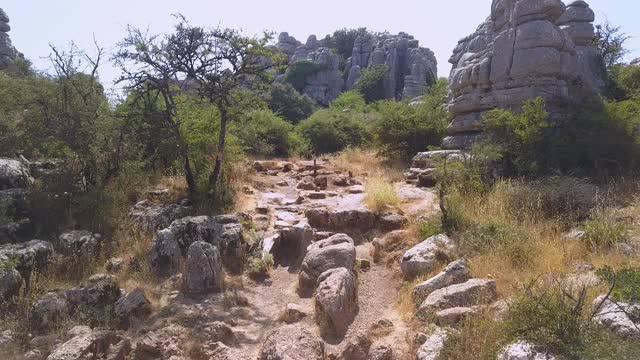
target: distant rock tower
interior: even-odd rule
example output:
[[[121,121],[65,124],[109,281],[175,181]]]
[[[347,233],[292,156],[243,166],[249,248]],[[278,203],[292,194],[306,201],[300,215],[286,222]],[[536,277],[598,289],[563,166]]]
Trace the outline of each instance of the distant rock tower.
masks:
[[[15,66],[15,61],[17,54],[17,52],[14,47],[13,47],[8,33],[11,29],[9,25],[9,19],[5,12],[0,8],[0,70],[11,69]]]
[[[525,100],[540,96],[546,100],[547,108],[553,120],[564,120],[563,105],[588,100],[597,100],[600,89],[604,86],[600,56],[591,43],[595,35],[593,24],[594,13],[586,2],[579,0],[566,5],[561,0],[493,0],[490,17],[477,28],[476,32],[460,40],[449,61],[453,66],[449,80],[451,92],[449,109],[453,116],[449,129],[449,136],[442,142],[445,149],[463,149],[473,143],[482,133],[482,117],[488,110],[499,108],[517,110]]]

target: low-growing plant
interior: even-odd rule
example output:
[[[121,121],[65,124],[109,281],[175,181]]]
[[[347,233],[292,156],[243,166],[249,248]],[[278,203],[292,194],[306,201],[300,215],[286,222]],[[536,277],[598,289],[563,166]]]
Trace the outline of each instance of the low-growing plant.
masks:
[[[485,254],[491,252],[499,252],[509,258],[513,265],[517,267],[523,267],[529,265],[533,259],[533,249],[527,234],[512,226],[505,223],[497,222],[490,222],[472,226],[462,234],[461,238],[463,246],[470,250],[481,254]]]
[[[582,241],[593,250],[605,248],[609,248],[616,244],[620,243],[626,240],[628,236],[628,229],[627,224],[620,220],[615,218],[611,213],[604,210],[601,210],[593,214],[592,217],[584,222],[583,226],[584,234]]]
[[[387,209],[391,206],[395,206],[400,203],[400,199],[395,190],[394,185],[381,178],[374,178],[365,184],[365,203],[370,209],[377,212],[381,212]]]
[[[597,275],[610,286],[613,286],[610,296],[614,301],[629,302],[640,301],[640,269],[635,269],[625,268],[616,270],[611,267],[607,266],[597,270]]]
[[[443,228],[442,221],[441,217],[437,216],[432,216],[417,223],[417,233],[420,239],[426,239],[433,236],[443,233]]]
[[[268,277],[270,269],[274,267],[274,261],[273,256],[269,253],[264,252],[261,257],[252,257],[248,259],[246,267],[246,271],[249,276],[254,279],[263,279]]]

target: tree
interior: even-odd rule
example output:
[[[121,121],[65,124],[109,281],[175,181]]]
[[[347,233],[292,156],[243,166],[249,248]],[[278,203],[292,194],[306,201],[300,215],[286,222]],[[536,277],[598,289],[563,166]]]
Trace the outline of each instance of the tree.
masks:
[[[301,94],[291,85],[287,83],[275,83],[271,88],[269,100],[269,108],[275,113],[281,116],[292,124],[296,124],[302,120],[307,118],[314,112],[315,106],[312,100],[305,95]]]
[[[606,96],[617,100],[621,100],[627,97],[625,90],[620,84],[618,77],[623,58],[628,54],[628,50],[624,46],[626,42],[629,38],[626,34],[622,32],[620,27],[613,26],[608,22],[596,26],[596,35],[593,42],[601,57],[602,61],[602,72],[605,77],[605,88],[604,92]]]
[[[385,94],[384,79],[388,73],[389,69],[387,65],[377,65],[370,68],[362,70],[361,76],[356,85],[356,90],[362,94],[367,103],[371,103],[385,98]]]
[[[118,44],[118,48],[114,56],[114,60],[122,73],[117,83],[125,84],[125,88],[133,95],[133,104],[148,109],[150,104],[155,105],[155,101],[149,102],[149,97],[162,99],[164,109],[153,109],[151,116],[161,122],[172,131],[178,152],[182,158],[184,172],[189,194],[194,195],[196,191],[195,179],[191,167],[187,145],[180,131],[181,121],[178,113],[175,95],[187,88],[187,78],[174,66],[168,38],[163,38],[158,35],[152,35],[135,27],[129,26],[125,39]]]

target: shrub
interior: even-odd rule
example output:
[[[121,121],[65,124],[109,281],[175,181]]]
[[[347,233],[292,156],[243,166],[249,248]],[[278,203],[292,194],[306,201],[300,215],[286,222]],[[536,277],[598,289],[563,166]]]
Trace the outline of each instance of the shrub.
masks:
[[[514,266],[521,267],[527,266],[532,260],[533,250],[528,236],[523,232],[505,223],[497,222],[488,222],[473,227],[462,235],[462,245],[472,251],[483,254],[493,252],[498,252],[509,258]]]
[[[357,112],[364,112],[366,104],[364,98],[359,92],[352,90],[343,93],[330,103],[330,108],[334,110],[347,110]]]
[[[295,124],[308,117],[314,112],[315,108],[313,101],[305,95],[299,93],[294,87],[287,83],[276,83],[271,88],[269,100],[269,108],[276,114],[281,116],[290,123]]]
[[[627,224],[620,220],[615,218],[610,212],[602,211],[598,211],[589,219],[584,222],[583,229],[585,233],[581,240],[583,241],[593,250],[604,248],[609,248],[614,245],[626,240],[628,236],[627,231]]]
[[[248,260],[246,267],[246,271],[249,276],[254,279],[263,279],[267,277],[271,268],[274,266],[274,261],[273,256],[269,253],[263,253],[261,258],[253,257]]]
[[[295,147],[298,146],[299,141],[293,133],[293,126],[280,117],[274,114],[269,110],[257,110],[244,115],[235,128],[233,132],[237,137],[241,146],[250,154],[264,156],[286,157],[295,152]]]
[[[609,286],[614,286],[610,296],[614,301],[625,302],[633,302],[640,301],[640,270],[625,268],[619,270],[615,270],[607,265],[606,267],[598,269],[596,273],[603,281],[607,282]]]
[[[385,99],[385,93],[384,80],[389,70],[388,66],[384,65],[378,65],[362,70],[360,78],[357,83],[356,86],[357,91],[361,93],[367,103],[372,103],[379,100]]]
[[[291,65],[287,71],[284,80],[288,83],[292,85],[298,92],[302,93],[306,84],[307,78],[318,73],[319,72],[325,70],[326,66],[311,61],[305,60],[301,60],[303,61],[298,61]]]
[[[533,175],[541,172],[540,155],[543,151],[544,145],[543,140],[544,130],[551,126],[545,106],[544,98],[538,97],[524,102],[521,112],[515,113],[501,109],[490,110],[485,116],[483,122],[488,136],[491,142],[498,145],[501,149],[507,174]]]
[[[382,154],[388,157],[398,157],[407,162],[418,152],[425,151],[431,146],[439,146],[446,133],[448,122],[448,115],[444,105],[447,94],[447,84],[441,79],[432,87],[428,91],[420,105],[412,106],[407,103],[388,100],[375,103],[374,108],[378,114],[378,119],[373,123],[372,130],[374,140],[381,150]]]
[[[422,221],[417,224],[417,232],[420,239],[426,239],[433,236],[443,233],[443,227],[441,218],[437,216],[432,216],[427,219]]]
[[[393,185],[381,178],[375,178],[366,183],[365,188],[365,203],[370,209],[380,213],[385,210],[390,206],[394,206],[400,204],[400,199],[397,194]]]
[[[320,110],[315,113],[308,119],[302,122],[298,125],[297,130],[303,139],[308,142],[311,150],[317,154],[322,154],[338,152],[348,147],[358,147],[364,143],[369,137],[367,130],[362,121],[358,118],[358,114],[345,113],[340,111]]]

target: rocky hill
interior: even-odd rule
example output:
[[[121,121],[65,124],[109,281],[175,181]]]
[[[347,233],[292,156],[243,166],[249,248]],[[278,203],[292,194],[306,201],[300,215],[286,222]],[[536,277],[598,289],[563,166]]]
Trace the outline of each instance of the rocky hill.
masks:
[[[302,62],[309,62],[320,65],[303,76],[304,83],[299,86],[299,90],[320,105],[326,106],[341,93],[355,88],[363,70],[382,65],[386,66],[387,71],[384,77],[384,97],[388,99],[412,99],[421,95],[437,78],[437,62],[433,52],[427,48],[419,47],[419,41],[412,36],[402,32],[397,35],[383,34],[369,34],[358,36],[355,40],[351,56],[345,59],[329,44],[327,39],[318,40],[315,35],[311,35],[304,44],[285,32],[279,35],[276,47],[287,55],[290,66],[278,77],[277,81],[284,81],[291,72],[294,64]]]
[[[596,17],[586,2],[579,0],[566,5],[561,0],[537,1],[514,1],[500,0],[493,2],[490,16],[474,33],[460,40],[449,61],[453,65],[449,81],[451,92],[449,110],[454,117],[450,127],[450,137],[446,138],[443,145],[448,149],[457,149],[466,147],[481,133],[480,123],[485,111],[496,108],[517,109],[525,100],[540,96],[545,99],[552,118],[559,119],[563,116],[561,106],[568,103],[578,103],[587,99],[597,99],[600,90],[604,85],[600,56],[591,44],[595,35],[592,23]]]
[[[17,50],[13,47],[8,33],[11,29],[9,22],[9,18],[5,12],[0,8],[0,70],[9,68],[13,66],[17,55]]]

